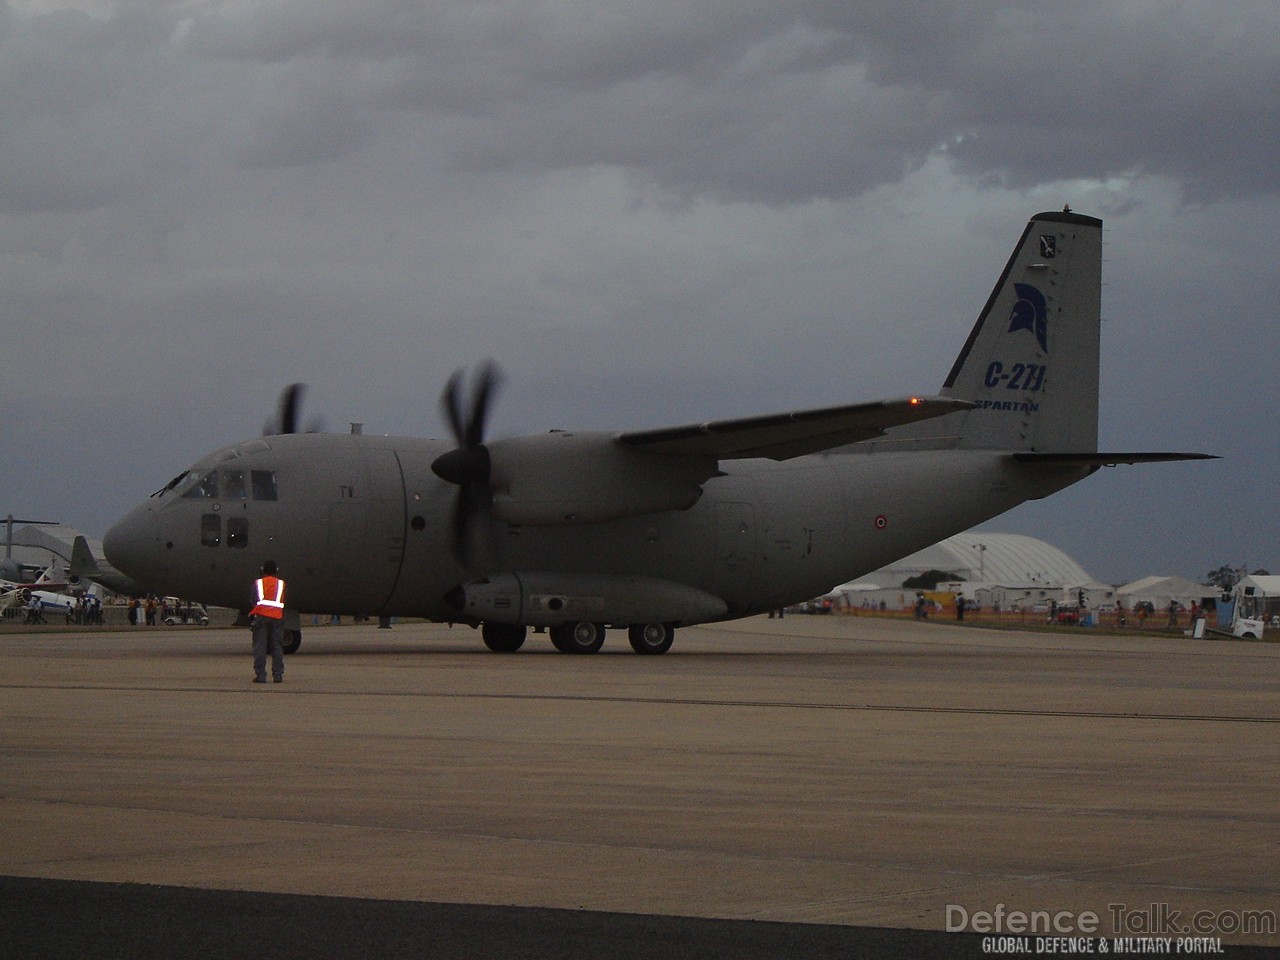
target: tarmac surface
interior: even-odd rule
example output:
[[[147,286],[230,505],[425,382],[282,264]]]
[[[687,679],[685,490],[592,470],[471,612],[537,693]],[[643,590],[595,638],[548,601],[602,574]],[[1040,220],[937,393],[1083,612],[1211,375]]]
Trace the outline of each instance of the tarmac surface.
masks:
[[[0,626],[0,956],[820,957],[1155,952],[1260,955],[1280,954],[1280,812],[1275,779],[1280,746],[1280,645],[982,629],[876,618],[797,616],[681,629],[669,655],[639,658],[618,632],[595,657],[556,654],[545,636],[533,635],[517,655],[492,655],[471,629],[418,623],[305,628],[302,652],[287,659],[285,684],[253,685],[248,632],[210,628],[50,629]]]

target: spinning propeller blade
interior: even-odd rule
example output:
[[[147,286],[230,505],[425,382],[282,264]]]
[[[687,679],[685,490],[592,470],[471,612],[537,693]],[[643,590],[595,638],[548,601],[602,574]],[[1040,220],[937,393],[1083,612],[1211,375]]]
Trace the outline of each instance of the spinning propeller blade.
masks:
[[[301,432],[311,433],[322,432],[323,424],[319,418],[315,418],[307,424],[305,430],[299,430],[299,422],[303,398],[307,386],[303,383],[294,383],[287,386],[281,393],[276,416],[264,424],[263,436],[290,434]]]
[[[492,402],[501,384],[502,374],[497,364],[490,360],[479,365],[471,378],[470,403],[464,397],[464,370],[458,369],[450,378],[441,397],[441,408],[458,447],[437,458],[432,465],[433,472],[442,479],[459,487],[452,520],[452,544],[455,557],[466,566],[474,566],[476,559],[476,534],[487,529],[492,506],[491,459],[484,440]]]

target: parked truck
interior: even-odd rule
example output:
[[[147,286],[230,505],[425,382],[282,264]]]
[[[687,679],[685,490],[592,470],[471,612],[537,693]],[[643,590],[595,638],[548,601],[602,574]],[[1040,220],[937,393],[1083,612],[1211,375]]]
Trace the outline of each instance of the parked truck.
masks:
[[[1229,604],[1219,604],[1219,624],[1234,636],[1249,639],[1263,639],[1265,629],[1280,630],[1280,576],[1251,575],[1243,578],[1236,584]]]

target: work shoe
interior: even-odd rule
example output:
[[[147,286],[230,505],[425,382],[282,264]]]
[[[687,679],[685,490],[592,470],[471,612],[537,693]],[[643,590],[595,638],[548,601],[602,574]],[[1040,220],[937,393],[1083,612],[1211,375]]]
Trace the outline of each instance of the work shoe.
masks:
[[[282,676],[278,676],[273,678],[273,682],[276,683],[281,683],[283,682],[283,678]]]
[[[266,683],[266,677],[255,677],[252,683]]]

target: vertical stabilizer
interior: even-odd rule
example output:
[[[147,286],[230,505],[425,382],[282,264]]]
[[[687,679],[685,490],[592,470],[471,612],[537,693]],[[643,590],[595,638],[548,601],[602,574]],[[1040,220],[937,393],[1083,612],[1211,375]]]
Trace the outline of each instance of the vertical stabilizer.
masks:
[[[946,380],[941,394],[976,402],[976,409],[956,415],[960,447],[1039,452],[1086,452],[1097,451],[1102,220],[1063,212],[1037,214],[1028,224]]]

